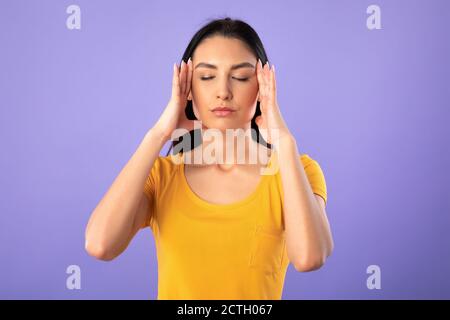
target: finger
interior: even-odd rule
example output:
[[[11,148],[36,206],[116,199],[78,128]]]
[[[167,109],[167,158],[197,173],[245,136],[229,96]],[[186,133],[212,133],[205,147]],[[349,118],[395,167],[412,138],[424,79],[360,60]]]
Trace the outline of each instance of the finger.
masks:
[[[267,71],[266,69],[267,75],[267,94],[270,100],[271,99],[273,98],[272,93],[273,84],[272,73],[272,69],[268,64],[267,66]]]
[[[276,98],[276,86],[275,69],[275,65],[272,65],[271,72],[271,91],[272,97]]]
[[[263,71],[265,84],[266,96],[269,96],[270,92],[270,75],[269,64],[268,60],[264,66],[264,67]]]
[[[264,66],[264,73],[265,79],[267,84],[269,84],[270,76],[270,66],[268,60]]]
[[[270,77],[268,72],[269,64],[269,63],[268,60],[264,66],[263,70],[265,82],[266,83],[266,87],[265,89],[266,91],[266,95],[269,99],[270,97]]]
[[[187,85],[186,96],[190,93],[192,84],[192,76],[193,74],[192,61],[190,57],[188,60],[188,72]]]
[[[184,96],[186,96],[188,91],[188,81],[189,71],[189,67],[187,63],[188,62],[185,62],[184,75]]]
[[[180,71],[180,86],[181,90],[180,91],[180,95],[183,96],[185,95],[186,81],[186,65],[183,59],[181,64]]]
[[[265,83],[263,68],[262,63],[259,59],[259,61],[257,65],[257,77],[259,85],[259,91],[261,96],[265,96],[266,92],[265,88],[266,86],[266,81]]]
[[[179,79],[179,69],[176,63],[174,63],[173,68],[172,88],[172,96],[175,97],[179,97],[180,90]]]
[[[261,62],[259,58],[256,65],[256,74],[258,83],[259,91],[260,95],[262,95],[262,91],[263,81],[261,73]]]

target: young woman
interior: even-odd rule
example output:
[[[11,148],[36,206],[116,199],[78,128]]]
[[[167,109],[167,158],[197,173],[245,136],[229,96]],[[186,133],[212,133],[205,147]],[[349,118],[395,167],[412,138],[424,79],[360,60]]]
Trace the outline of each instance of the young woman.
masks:
[[[155,239],[158,262],[158,299],[281,299],[285,275],[289,262],[300,272],[319,269],[333,250],[333,241],[325,210],[327,191],[323,173],[318,163],[306,154],[299,154],[296,141],[283,120],[276,97],[275,66],[270,66],[262,43],[253,28],[243,21],[226,18],[209,22],[194,35],[183,56],[181,66],[174,65],[171,99],[158,120],[145,136],[138,148],[92,213],[86,229],[86,249],[90,255],[103,260],[111,260],[123,252],[135,234],[142,228],[150,227]],[[204,134],[213,129],[224,134],[232,128],[239,133],[231,138],[236,143],[244,130],[253,129],[255,133],[237,148],[248,158],[255,155],[255,148],[268,157],[255,163],[238,162],[238,152],[232,152],[227,144],[216,144]],[[181,128],[189,130],[178,144],[172,143],[174,150],[184,146],[174,155],[159,156],[160,152],[175,130]],[[212,154],[227,157],[228,162],[192,161],[197,150],[201,154]],[[182,143],[190,136],[198,137],[195,132],[200,133],[200,143]],[[276,167],[272,174],[261,174],[262,170]],[[201,130],[193,130],[196,119],[201,123]],[[214,152],[207,153],[215,146]]]

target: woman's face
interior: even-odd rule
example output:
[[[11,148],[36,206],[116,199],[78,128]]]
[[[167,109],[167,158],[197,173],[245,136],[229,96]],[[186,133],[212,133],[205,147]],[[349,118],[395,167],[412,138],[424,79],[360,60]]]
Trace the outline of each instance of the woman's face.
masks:
[[[241,128],[246,129],[250,128],[251,120],[255,113],[259,87],[256,75],[256,65],[257,59],[241,40],[228,38],[221,36],[216,36],[203,40],[197,47],[192,57],[193,72],[191,92],[188,99],[192,100],[195,115],[202,123],[202,128],[215,128],[220,130]],[[220,116],[212,111],[215,107],[228,107],[235,110],[226,116]]]

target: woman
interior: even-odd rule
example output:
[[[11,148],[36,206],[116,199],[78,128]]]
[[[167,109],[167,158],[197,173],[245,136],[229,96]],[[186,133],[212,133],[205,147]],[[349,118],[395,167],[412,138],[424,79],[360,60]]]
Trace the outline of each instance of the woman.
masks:
[[[158,299],[281,299],[284,279],[289,262],[300,272],[319,269],[333,250],[333,241],[325,210],[327,195],[325,180],[319,164],[306,154],[299,155],[296,142],[283,120],[276,98],[275,68],[269,66],[264,48],[256,32],[243,21],[226,18],[209,22],[195,34],[184,53],[181,66],[174,65],[171,99],[157,122],[147,133],[138,148],[93,212],[86,228],[86,249],[90,255],[103,260],[113,259],[123,252],[137,231],[148,226],[152,229],[156,245],[158,261]],[[252,137],[230,149],[229,140],[221,144],[205,136],[209,129],[224,134],[231,129],[238,133],[230,138],[233,143],[246,136],[243,132],[253,128]],[[164,144],[178,134],[180,128],[190,131],[176,144],[171,145],[179,151],[174,155],[158,156]],[[256,162],[240,162],[243,152],[245,159],[260,155],[267,155]],[[197,151],[201,160],[209,155],[209,161],[193,161]],[[200,140],[188,142],[190,137],[199,137],[195,132],[200,134]],[[221,161],[223,155],[227,157],[226,164]],[[193,130],[199,122],[201,130]]]

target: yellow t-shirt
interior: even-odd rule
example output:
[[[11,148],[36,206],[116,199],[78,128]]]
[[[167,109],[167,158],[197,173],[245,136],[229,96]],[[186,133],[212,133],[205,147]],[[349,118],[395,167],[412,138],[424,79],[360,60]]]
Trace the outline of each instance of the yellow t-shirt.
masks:
[[[283,194],[279,170],[275,175],[262,175],[259,185],[249,196],[242,200],[231,204],[215,204],[205,201],[193,192],[185,178],[183,161],[173,162],[170,155],[165,157],[159,156],[156,160],[146,181],[144,190],[150,201],[150,214],[146,225],[151,227],[155,241],[158,264],[158,299],[281,299],[285,275],[289,262],[286,251],[286,241],[284,232],[283,203]],[[327,190],[323,173],[318,163],[306,154],[299,156],[313,191],[327,201]],[[270,163],[274,163],[272,156]]]

